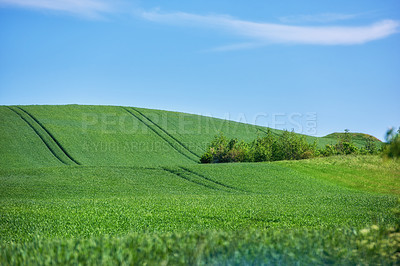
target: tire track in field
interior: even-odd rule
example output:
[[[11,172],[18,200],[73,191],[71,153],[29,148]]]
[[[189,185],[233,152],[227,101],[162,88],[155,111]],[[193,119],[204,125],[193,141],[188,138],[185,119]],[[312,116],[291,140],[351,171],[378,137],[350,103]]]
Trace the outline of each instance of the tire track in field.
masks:
[[[174,141],[172,141],[165,136],[164,136],[148,123],[143,119],[140,117],[140,113],[136,114],[127,108],[125,107],[122,108],[126,110],[126,111],[141,122],[166,142],[176,151],[190,160],[196,163],[199,163],[199,160],[193,158],[186,153],[176,145],[174,145]],[[136,111],[136,110],[132,108],[132,109]]]
[[[158,128],[171,138],[177,143],[181,146],[186,150],[195,156],[199,159],[200,159],[200,156],[194,152],[190,150],[187,146],[172,135],[171,134],[156,123],[151,120],[151,119],[135,108],[132,107],[132,109],[136,111],[138,113],[143,117],[153,124],[155,126]]]
[[[184,167],[180,167],[180,169],[185,170],[183,171],[189,172],[189,173],[198,177],[206,180],[220,186],[224,187],[228,189],[234,190],[242,192],[249,192],[229,185],[227,185],[223,183],[216,180],[214,180],[201,174],[200,174],[189,169]]]
[[[183,171],[178,171],[170,169],[163,167],[165,168],[161,168],[164,170],[179,177],[180,178],[195,184],[198,185],[205,187],[209,189],[217,190],[221,190],[214,186],[206,183],[207,182],[201,182],[201,180],[196,180],[195,178],[191,178]]]
[[[177,169],[172,169],[164,167],[162,169],[192,183],[203,186],[210,189],[233,193],[231,192],[249,192],[244,190],[243,190],[224,184],[220,182],[207,177],[201,174],[199,174],[189,169],[184,167],[180,167]]]
[[[12,111],[19,116],[22,120],[28,124],[28,125],[36,134],[42,141],[53,155],[62,163],[66,165],[82,165],[68,154],[68,153],[51,133],[44,127],[42,123],[38,121],[35,117],[20,107],[7,107]]]
[[[202,154],[204,154],[206,152],[203,147],[196,142],[196,143],[193,144],[196,146],[200,151],[201,149],[200,156],[198,152],[196,152],[192,149],[190,149],[193,153],[197,155],[198,158],[200,158]],[[168,124],[172,124],[176,128],[178,128],[174,122],[169,121]],[[177,131],[176,134],[183,138],[184,138],[181,133]],[[179,137],[176,138],[179,139]],[[168,132],[167,130],[166,132]]]

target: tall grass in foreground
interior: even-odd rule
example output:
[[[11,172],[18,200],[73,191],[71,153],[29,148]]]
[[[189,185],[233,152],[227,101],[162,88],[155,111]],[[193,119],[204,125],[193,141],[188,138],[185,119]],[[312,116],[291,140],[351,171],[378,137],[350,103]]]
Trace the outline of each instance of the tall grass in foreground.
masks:
[[[43,240],[38,238],[28,243],[22,244],[0,245],[0,264],[14,264],[42,265],[61,264],[114,265],[118,264],[153,265],[280,265],[306,265],[325,264],[348,265],[392,265],[400,263],[400,233],[399,228],[382,228],[375,225],[359,230],[344,229],[314,230],[301,229],[283,230],[255,230],[251,229],[237,232],[209,231],[182,233],[135,233],[122,237],[113,237],[107,236],[85,239],[55,240]]]

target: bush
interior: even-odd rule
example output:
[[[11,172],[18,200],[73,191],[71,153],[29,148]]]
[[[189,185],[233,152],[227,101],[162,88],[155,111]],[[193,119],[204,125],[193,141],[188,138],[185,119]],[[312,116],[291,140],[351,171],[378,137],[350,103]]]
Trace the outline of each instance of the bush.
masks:
[[[218,135],[211,143],[206,153],[200,159],[201,163],[213,163],[236,162],[258,162],[284,160],[295,160],[312,158],[318,153],[316,149],[316,143],[310,144],[306,141],[305,136],[301,136],[292,132],[284,131],[280,137],[274,137],[268,129],[267,135],[263,137],[259,137],[250,143],[246,143],[235,138],[231,139],[226,138],[223,134]]]
[[[337,153],[336,146],[334,145],[326,145],[324,149],[319,150],[319,153],[323,156],[327,157],[330,156],[337,155]]]
[[[222,133],[220,135],[216,136],[210,145],[206,153],[201,156],[200,161],[202,163],[217,163],[238,162],[242,162],[251,161],[250,150],[249,145],[243,141],[239,141],[239,140],[235,138],[231,139],[226,138]]]
[[[280,137],[274,141],[273,146],[273,154],[272,161],[283,160],[297,160],[305,158],[309,158],[313,157],[316,152],[316,143],[312,144],[309,144],[304,136],[299,135],[293,132],[285,131]]]
[[[206,163],[212,163],[213,157],[212,153],[209,151],[206,152],[206,153],[201,156],[200,161],[200,162],[205,164]]]
[[[374,142],[371,138],[367,138],[366,141],[365,147],[364,148],[367,154],[377,154],[378,152],[378,151],[375,141]]]
[[[239,142],[237,138],[230,140],[225,150],[227,152],[223,155],[222,160],[222,162],[237,162],[246,161],[247,154],[247,149],[246,145],[243,141]]]
[[[215,138],[210,145],[208,152],[211,154],[212,158],[211,162],[214,163],[224,162],[224,158],[227,152],[228,140],[222,133],[220,135],[215,137]]]
[[[205,154],[200,159],[201,163],[247,162],[257,162],[287,160],[296,160],[307,159],[322,156],[344,155],[357,154],[374,154],[378,152],[375,142],[371,139],[367,139],[364,147],[360,149],[353,143],[349,130],[345,130],[345,134],[339,136],[337,143],[334,145],[326,145],[324,149],[317,149],[317,143],[308,143],[305,136],[284,130],[281,135],[277,137],[273,136],[269,128],[266,136],[260,137],[249,143],[239,140],[235,138],[231,139],[226,138],[222,133],[213,140]],[[388,133],[389,143],[385,148],[388,157],[399,157],[400,151],[400,139],[399,134]]]
[[[397,132],[393,132],[395,131],[392,129],[388,130],[386,136],[386,140],[387,142],[383,149],[383,153],[385,157],[390,158],[399,158],[400,156],[400,127]]]
[[[272,157],[272,149],[274,141],[274,139],[269,129],[268,128],[267,136],[263,137],[257,137],[257,139],[252,142],[251,147],[251,151],[250,158],[252,158],[252,161],[257,162],[267,161],[271,161]]]
[[[352,137],[348,129],[345,129],[345,133],[344,134],[339,136],[338,141],[339,142],[335,145],[336,153],[339,154],[343,155],[356,154],[359,152],[358,148],[353,144]]]
[[[337,145],[337,150],[339,154],[349,155],[350,154],[356,154],[358,153],[358,149],[353,143],[349,142],[342,142],[338,144]]]

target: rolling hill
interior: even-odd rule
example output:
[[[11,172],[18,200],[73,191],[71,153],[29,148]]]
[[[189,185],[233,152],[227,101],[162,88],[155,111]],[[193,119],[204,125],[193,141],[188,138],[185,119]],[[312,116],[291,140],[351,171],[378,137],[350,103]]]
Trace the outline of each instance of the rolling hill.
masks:
[[[228,137],[235,137],[248,141],[266,133],[267,128],[209,117],[173,112],[129,107],[64,105],[66,106],[1,106],[0,111],[2,146],[0,160],[1,167],[11,167],[65,165],[120,166],[154,166],[188,164],[198,163],[200,157],[205,151],[214,136],[222,132]],[[319,138],[306,136],[310,142],[316,140],[320,147],[337,142],[336,135]],[[271,129],[273,133],[279,135],[282,131]],[[362,145],[362,140],[357,139],[357,144]]]
[[[367,140],[371,140],[377,143],[381,143],[381,140],[371,135],[363,133],[354,133],[350,132],[348,133],[351,137],[352,141],[353,141],[357,144],[364,144]],[[337,133],[332,133],[325,136],[324,138],[328,138],[333,139],[342,138],[344,137],[346,133],[339,133],[335,132]]]
[[[393,231],[400,218],[392,210],[399,207],[400,183],[400,165],[393,161],[384,162],[377,156],[343,156],[297,161],[201,165],[199,158],[215,135],[222,131],[227,137],[235,137],[248,141],[265,132],[267,128],[202,116],[132,107],[67,105],[63,106],[0,106],[0,264],[28,264],[120,263],[219,264],[250,261],[262,263],[325,263],[330,261],[351,264],[365,260],[392,263],[398,260],[391,252],[396,249],[382,240],[389,238],[398,243]],[[320,138],[308,137],[309,141],[317,140],[320,146],[337,142],[335,136]],[[375,242],[375,249],[371,251],[367,242],[357,242],[373,237]],[[272,129],[272,133],[280,135],[281,131]]]

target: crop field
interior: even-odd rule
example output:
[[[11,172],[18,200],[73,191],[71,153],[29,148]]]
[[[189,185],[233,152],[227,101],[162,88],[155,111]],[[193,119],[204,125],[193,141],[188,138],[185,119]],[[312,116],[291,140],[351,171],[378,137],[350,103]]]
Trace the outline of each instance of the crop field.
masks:
[[[195,115],[130,107],[65,105],[61,106],[0,106],[0,265],[29,264],[157,264],[170,265],[189,264],[202,265],[263,264],[267,265],[286,264],[400,264],[400,201],[400,165],[398,161],[384,160],[378,156],[338,156],[305,160],[257,163],[199,164],[199,159],[214,136],[222,132],[228,136],[250,141],[268,129],[262,127]],[[308,137],[309,142],[316,141],[319,146],[334,143],[337,139]],[[281,134],[280,130],[272,130],[273,134]],[[362,139],[358,139],[356,145],[362,145]]]

